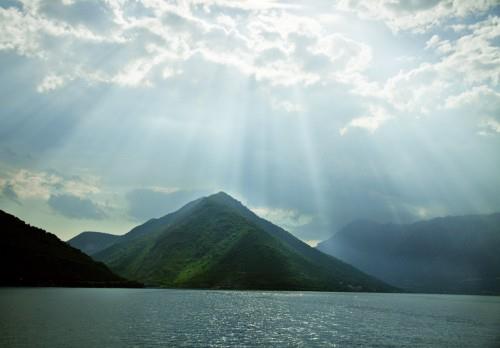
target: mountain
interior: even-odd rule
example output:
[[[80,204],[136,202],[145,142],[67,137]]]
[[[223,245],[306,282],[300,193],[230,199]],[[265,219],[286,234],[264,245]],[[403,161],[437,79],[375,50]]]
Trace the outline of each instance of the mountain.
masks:
[[[483,294],[500,294],[500,213],[488,215],[475,215],[439,218],[405,225],[383,224],[367,221],[357,221],[346,226],[328,240],[319,244],[318,249],[349,263],[367,273],[401,288],[417,292]]]
[[[85,231],[81,233],[75,237],[67,241],[71,246],[82,251],[88,255],[94,254],[116,243],[120,237],[116,235],[100,232]]]
[[[29,225],[14,216],[0,210],[0,223],[2,230],[0,234],[0,262],[3,266],[0,270],[0,285],[5,286],[63,286],[94,287],[137,287],[142,285],[136,282],[130,282],[121,277],[114,274],[103,264],[95,261],[85,254],[61,241],[54,235],[43,230]]]
[[[259,217],[227,194],[222,192],[192,202],[175,212],[158,219],[151,220],[133,229],[122,237],[113,245],[93,255],[95,259],[105,262],[113,271],[125,277],[139,281],[151,286],[193,288],[252,289],[354,291],[393,291],[393,288],[332,257],[318,251],[297,239],[284,230]]]
[[[157,219],[151,219],[145,223],[134,228],[124,235],[116,235],[100,232],[83,232],[66,242],[72,246],[84,252],[88,255],[91,256],[115,244],[133,240],[156,230],[164,228],[175,222],[189,213],[192,207],[194,207],[199,201],[198,199],[187,204],[175,213],[169,214]]]

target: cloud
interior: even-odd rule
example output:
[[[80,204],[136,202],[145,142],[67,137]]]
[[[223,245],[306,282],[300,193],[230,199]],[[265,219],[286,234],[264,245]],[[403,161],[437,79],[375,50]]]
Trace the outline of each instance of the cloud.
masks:
[[[6,184],[11,187],[19,198],[24,199],[37,198],[47,200],[50,196],[51,190],[61,183],[61,178],[53,174],[45,172],[33,172],[25,169],[21,169],[12,175],[12,177],[7,180]]]
[[[50,59],[51,53],[45,45],[48,38],[59,38],[63,43],[65,39],[70,39],[94,42],[119,41],[120,39],[112,37],[107,37],[96,34],[83,25],[77,26],[73,26],[67,22],[49,18],[39,11],[41,11],[39,2],[33,2],[29,3],[25,3],[22,9],[14,7],[4,8],[0,8],[0,29],[2,33],[0,40],[0,50],[13,50],[21,55],[38,57],[44,59]]]
[[[425,49],[434,48],[440,41],[440,39],[438,35],[433,35],[426,43]]]
[[[482,131],[478,134],[484,135],[488,134],[490,132],[496,133],[500,133],[500,123],[498,120],[491,118],[484,118],[480,124],[480,128],[486,129]]]
[[[500,163],[498,159],[499,121],[499,18],[489,1],[328,1],[192,1],[172,2],[151,0],[61,1],[39,0],[0,4],[0,106],[0,155],[7,164],[0,163],[0,190],[18,199],[26,213],[28,205],[46,208],[49,198],[67,195],[90,201],[99,209],[106,207],[108,218],[91,223],[104,228],[111,219],[126,224],[161,216],[200,196],[211,193],[210,188],[222,188],[237,195],[250,206],[264,209],[260,212],[305,240],[322,239],[352,219],[368,218],[380,221],[409,222],[421,217],[498,210]],[[43,162],[58,171],[38,169]],[[29,156],[15,156],[5,149],[10,149]],[[79,176],[62,174],[69,170]]]
[[[61,76],[53,75],[49,75],[44,78],[44,79],[37,87],[37,91],[41,93],[48,92],[55,89],[59,88],[64,85],[65,81],[65,79]]]
[[[364,129],[372,133],[376,131],[381,125],[391,119],[393,117],[384,109],[379,107],[369,106],[369,114],[370,115],[352,119],[347,125],[340,130],[340,135],[345,135],[350,128],[359,128]]]
[[[272,97],[271,102],[271,107],[275,110],[283,110],[287,112],[288,113],[297,113],[304,112],[304,106],[298,103],[288,100],[280,100]]]
[[[26,169],[20,169],[10,173],[5,179],[3,183],[0,181],[0,187],[7,188],[13,192],[20,200],[27,199],[35,199],[48,200],[54,194],[64,193],[73,195],[79,197],[83,197],[88,195],[97,193],[100,191],[96,183],[96,179],[91,177],[85,180],[77,176],[66,176],[54,171],[33,171]]]
[[[309,85],[366,69],[371,60],[371,48],[366,44],[358,42],[339,33],[329,33],[315,18],[297,14],[296,7],[272,1],[257,2],[251,5],[247,2],[203,2],[191,1],[176,5],[159,1],[125,2],[112,1],[89,3],[82,13],[91,13],[98,25],[68,10],[83,5],[78,2],[58,3],[40,1],[37,5],[25,6],[22,10],[14,8],[0,9],[0,29],[5,33],[0,40],[0,50],[13,50],[22,55],[38,58],[38,64],[47,72],[36,88],[41,94],[62,87],[69,81],[82,80],[88,83],[113,84],[128,87],[152,87],[158,80],[170,78],[181,73],[186,62],[193,57],[201,57],[207,65],[221,65],[237,69],[242,74],[272,85]],[[96,59],[95,52],[99,48],[117,53],[107,57],[106,65]],[[225,13],[227,9],[238,10],[238,21],[234,20]],[[104,10],[108,15],[100,15]]]
[[[407,30],[415,32],[425,32],[436,26],[440,25],[448,20],[452,18],[464,18],[471,15],[481,14],[498,5],[496,0],[469,1],[455,0],[421,0],[415,1],[395,0],[372,0],[368,1],[346,0],[341,0],[336,5],[337,9],[356,13],[359,17],[369,19],[382,21],[392,30],[396,32],[403,30]]]
[[[480,123],[485,116],[492,118],[498,113],[498,85],[500,77],[500,48],[496,43],[500,35],[499,25],[500,18],[495,16],[467,26],[467,30],[460,36],[452,40],[441,40],[438,35],[434,35],[426,42],[426,48],[437,52],[439,58],[434,62],[423,62],[419,66],[400,71],[395,75],[386,80],[381,88],[365,88],[355,92],[378,100],[395,110],[392,114],[417,117],[441,114],[445,110],[452,110],[456,113],[474,115]],[[375,124],[376,119],[364,118],[362,124]]]
[[[16,193],[11,184],[9,183],[5,184],[0,186],[3,186],[3,188],[1,192],[1,196],[6,197],[6,198],[19,204],[20,204],[19,198]]]
[[[327,67],[346,74],[365,70],[370,64],[372,60],[371,46],[351,39],[341,34],[335,33],[330,35],[319,38],[315,44],[309,50],[316,55],[325,55],[330,61],[332,65]]]
[[[312,239],[314,240],[305,240],[306,243],[312,247],[316,247],[321,241],[321,240]]]
[[[310,224],[314,218],[312,215],[300,213],[299,211],[292,209],[285,209],[265,207],[255,207],[251,209],[253,212],[261,217],[270,221],[277,225],[278,225],[287,230],[293,231],[299,227]]]
[[[51,195],[48,200],[48,203],[50,207],[59,213],[69,218],[82,219],[93,219],[97,220],[105,218],[106,215],[102,209],[95,203],[92,200],[68,194],[62,194],[58,195]]]
[[[481,113],[495,114],[500,108],[500,92],[496,91],[487,85],[480,85],[474,87],[459,94],[449,96],[445,101],[445,108],[450,109],[456,109],[473,106],[472,107],[480,108]]]

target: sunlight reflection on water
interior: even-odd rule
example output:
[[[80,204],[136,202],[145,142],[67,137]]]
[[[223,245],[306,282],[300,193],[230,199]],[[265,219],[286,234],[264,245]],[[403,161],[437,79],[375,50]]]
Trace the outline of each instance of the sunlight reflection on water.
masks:
[[[161,346],[322,346],[345,347],[357,346],[392,347],[443,347],[500,346],[500,297],[431,295],[287,292],[261,292],[130,289],[12,289],[0,289],[0,347],[25,346],[75,347],[104,346],[108,347]]]

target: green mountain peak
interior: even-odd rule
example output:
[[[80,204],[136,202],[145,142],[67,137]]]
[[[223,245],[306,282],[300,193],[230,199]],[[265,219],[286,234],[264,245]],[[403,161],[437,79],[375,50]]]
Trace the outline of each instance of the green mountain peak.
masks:
[[[249,289],[356,291],[388,291],[394,289],[334,258],[320,252],[310,247],[279,227],[259,217],[234,198],[222,191],[187,204],[176,212],[149,221],[135,228],[118,239],[116,243],[93,255],[95,259],[102,261],[118,274],[139,281],[151,286],[195,288]]]

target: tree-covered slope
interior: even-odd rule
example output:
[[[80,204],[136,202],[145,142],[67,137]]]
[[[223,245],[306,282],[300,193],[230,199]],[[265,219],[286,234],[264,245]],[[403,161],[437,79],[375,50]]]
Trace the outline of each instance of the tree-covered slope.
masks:
[[[359,221],[349,224],[328,240],[318,245],[318,249],[337,257],[374,276],[404,289],[421,292],[492,294],[500,294],[500,214],[490,214],[439,218],[407,225],[381,224],[368,221]]]
[[[121,287],[140,286],[135,282],[130,282],[121,277],[114,274],[103,263],[93,261],[89,256],[59,240],[56,236],[41,229],[29,225],[17,218],[0,210],[0,261],[2,265],[0,272],[0,285],[7,286],[72,286]]]
[[[362,291],[388,291],[393,289],[383,283],[347,265],[308,246],[290,235],[289,239],[300,243],[300,248],[279,238],[252,219],[260,219],[231,197],[222,192],[189,204],[175,213],[166,216],[164,225],[158,224],[140,237],[118,243],[94,255],[96,259],[103,261],[119,274],[154,286],[175,287],[242,289],[336,290],[341,291],[357,290]]]

